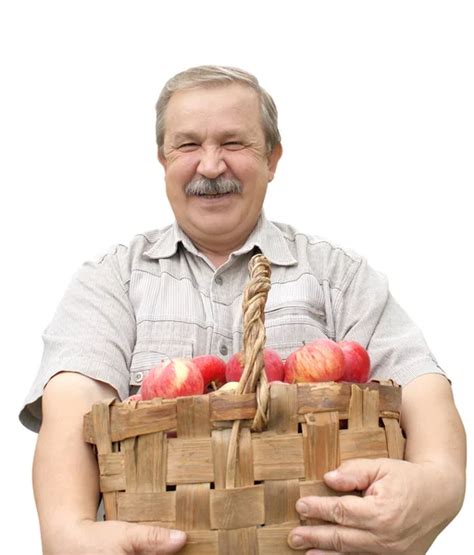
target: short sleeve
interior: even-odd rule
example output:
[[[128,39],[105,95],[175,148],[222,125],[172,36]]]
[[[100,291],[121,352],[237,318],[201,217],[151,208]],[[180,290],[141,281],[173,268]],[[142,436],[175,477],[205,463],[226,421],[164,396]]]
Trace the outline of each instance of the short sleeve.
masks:
[[[109,384],[116,389],[121,400],[129,395],[129,367],[136,336],[136,326],[134,313],[129,300],[127,287],[128,283],[123,271],[127,248],[121,246],[97,261],[85,263],[73,278],[62,299],[50,324],[43,334],[44,350],[39,370],[20,414],[20,421],[31,430],[38,431],[41,421],[41,399],[45,385],[56,374],[64,370],[77,372],[89,377]]]
[[[418,376],[430,373],[445,374],[438,364],[430,350],[420,330],[391,295],[386,278],[374,270],[362,259],[335,307],[335,320],[337,339],[360,342],[369,352],[372,368],[371,379],[391,379],[403,386]]]

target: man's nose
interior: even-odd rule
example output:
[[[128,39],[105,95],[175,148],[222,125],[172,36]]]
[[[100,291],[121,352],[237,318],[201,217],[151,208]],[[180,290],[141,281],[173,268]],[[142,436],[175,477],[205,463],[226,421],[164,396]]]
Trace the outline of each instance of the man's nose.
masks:
[[[201,155],[198,167],[197,168],[197,172],[204,177],[211,179],[215,178],[223,174],[227,168],[225,161],[219,148],[211,148],[207,149],[203,148],[201,151]]]

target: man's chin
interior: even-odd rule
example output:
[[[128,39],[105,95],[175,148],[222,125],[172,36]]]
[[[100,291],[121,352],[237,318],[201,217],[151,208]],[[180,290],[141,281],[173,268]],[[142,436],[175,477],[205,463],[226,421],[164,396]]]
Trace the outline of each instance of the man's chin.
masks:
[[[196,226],[200,231],[203,235],[207,235],[215,240],[229,236],[237,232],[238,228],[238,222],[228,218],[227,219],[219,218],[209,218],[202,225]]]
[[[235,239],[246,233],[246,226],[243,218],[235,214],[208,214],[204,217],[200,219],[195,219],[191,222],[191,226],[187,226],[186,232],[192,239],[193,235],[202,239],[205,238],[210,242],[215,243],[229,242],[229,244],[234,243]]]

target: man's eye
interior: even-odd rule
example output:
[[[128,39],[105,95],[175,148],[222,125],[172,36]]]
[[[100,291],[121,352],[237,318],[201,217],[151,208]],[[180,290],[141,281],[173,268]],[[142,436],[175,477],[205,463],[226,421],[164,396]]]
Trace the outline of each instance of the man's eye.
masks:
[[[184,143],[178,146],[180,151],[188,152],[194,150],[198,148],[198,145],[195,143]]]
[[[224,147],[231,150],[237,150],[243,148],[243,144],[241,142],[235,141],[229,141],[223,144]]]

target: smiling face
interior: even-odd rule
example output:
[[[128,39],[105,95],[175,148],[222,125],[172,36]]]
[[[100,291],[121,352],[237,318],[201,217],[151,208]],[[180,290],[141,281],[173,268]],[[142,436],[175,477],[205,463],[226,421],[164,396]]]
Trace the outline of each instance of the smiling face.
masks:
[[[277,146],[271,154],[267,153],[261,121],[259,98],[255,90],[244,85],[235,83],[211,88],[196,88],[179,91],[173,94],[166,109],[164,143],[159,158],[164,167],[167,196],[179,225],[202,252],[228,254],[243,244],[255,226],[261,211],[268,183],[273,177],[281,152],[281,145]],[[231,190],[223,194],[215,194],[216,189],[208,189],[208,194],[202,194],[206,190],[202,185],[203,178],[226,183],[226,188],[217,190]],[[197,185],[189,188],[195,194],[186,194],[187,184],[197,181]]]

